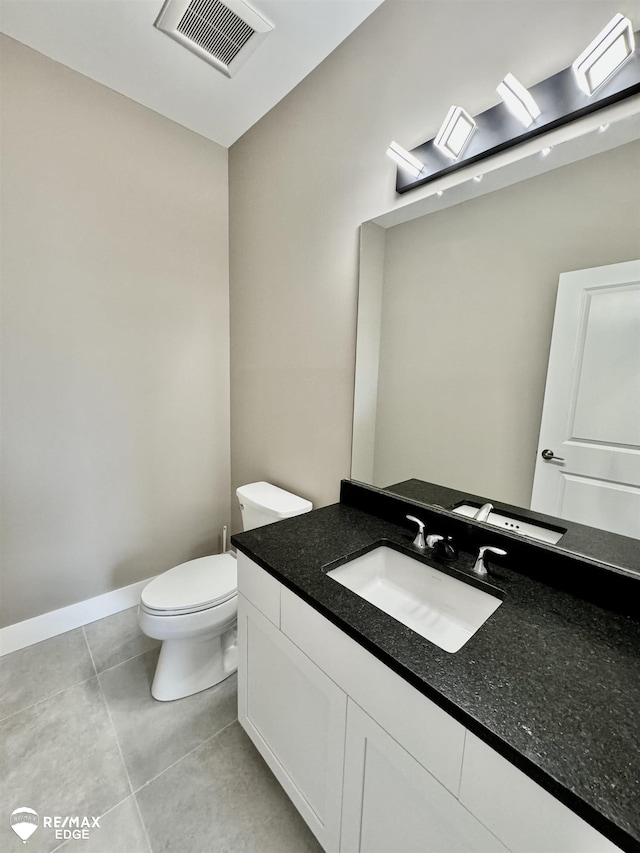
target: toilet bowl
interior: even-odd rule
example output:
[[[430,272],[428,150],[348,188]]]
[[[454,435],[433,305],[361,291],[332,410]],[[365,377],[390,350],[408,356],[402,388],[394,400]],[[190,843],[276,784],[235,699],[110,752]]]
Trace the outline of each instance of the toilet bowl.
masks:
[[[235,555],[229,552],[192,560],[174,567],[155,578],[143,589],[138,610],[138,624],[145,635],[163,641],[151,689],[154,698],[163,702],[178,699],[214,686],[237,670],[237,572]],[[310,502],[264,481],[240,487],[237,491],[245,530],[271,523],[309,511],[313,508]]]
[[[161,701],[169,701],[187,696],[215,685],[234,672],[237,667],[236,633],[237,599],[237,573],[235,556],[228,553],[193,560],[175,567],[157,577],[143,589],[138,612],[139,627],[148,636],[163,641],[151,690],[153,697]]]

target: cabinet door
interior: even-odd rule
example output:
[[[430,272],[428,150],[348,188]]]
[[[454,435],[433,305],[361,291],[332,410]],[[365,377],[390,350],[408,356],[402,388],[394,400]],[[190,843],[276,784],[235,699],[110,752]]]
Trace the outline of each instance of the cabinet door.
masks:
[[[239,668],[239,721],[325,850],[336,851],[339,846],[344,745],[346,718],[346,694],[240,594],[238,617],[240,663]]]
[[[424,768],[358,706],[350,700],[348,705],[341,845],[342,853],[389,853],[396,850],[405,853],[489,853],[493,851],[507,853],[507,849],[481,824]]]
[[[454,795],[458,795],[464,745],[465,731],[462,725],[424,696],[338,628],[287,589],[281,588],[281,631],[313,661],[360,707],[397,741],[425,768]]]
[[[546,850],[552,853],[621,853],[620,849],[500,755],[472,734],[467,731],[459,799],[517,853],[539,853]]]

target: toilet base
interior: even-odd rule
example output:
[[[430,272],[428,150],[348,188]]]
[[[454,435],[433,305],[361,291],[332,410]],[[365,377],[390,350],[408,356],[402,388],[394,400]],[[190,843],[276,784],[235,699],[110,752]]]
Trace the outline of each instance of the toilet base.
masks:
[[[237,630],[235,626],[222,633],[212,637],[204,635],[182,639],[168,639],[163,641],[151,689],[152,696],[159,701],[173,701],[202,691],[219,683],[235,672],[237,668]]]

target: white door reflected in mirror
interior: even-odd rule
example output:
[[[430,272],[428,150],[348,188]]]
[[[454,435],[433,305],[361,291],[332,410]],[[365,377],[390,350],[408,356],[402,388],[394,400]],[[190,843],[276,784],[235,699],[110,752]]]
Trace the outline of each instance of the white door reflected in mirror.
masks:
[[[632,537],[640,538],[640,264],[639,260],[561,274],[559,283],[531,504],[534,510]]]

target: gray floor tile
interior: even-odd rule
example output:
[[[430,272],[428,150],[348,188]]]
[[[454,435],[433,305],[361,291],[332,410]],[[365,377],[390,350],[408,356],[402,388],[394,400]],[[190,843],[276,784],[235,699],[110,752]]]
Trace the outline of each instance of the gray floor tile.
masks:
[[[321,848],[239,725],[235,723],[168,770],[136,794],[154,853],[290,853],[321,853]]]
[[[156,649],[104,672],[99,676],[105,698],[110,711],[134,790],[141,786],[233,721],[237,716],[237,683],[235,674],[215,687],[174,702],[158,702],[151,697],[150,689],[158,654]]]
[[[111,853],[151,853],[146,837],[143,825],[133,796],[131,796],[100,819],[98,828],[89,831],[89,838],[85,840],[79,839],[65,842],[59,849],[59,853]]]
[[[0,720],[74,684],[94,676],[95,672],[82,630],[80,628],[6,655],[0,658]]]
[[[0,764],[0,814],[8,816],[16,807],[29,806],[41,816],[74,815],[100,816],[130,794],[130,789],[111,723],[96,677],[69,688],[3,721],[0,725],[0,741],[2,753]],[[28,842],[31,853],[51,850],[62,842],[55,839],[53,830],[41,825]],[[12,851],[17,840],[7,819],[0,820],[0,849]]]
[[[138,626],[136,606],[86,625],[84,629],[97,672],[101,672],[120,663],[128,660],[158,646],[160,642],[143,634]]]

